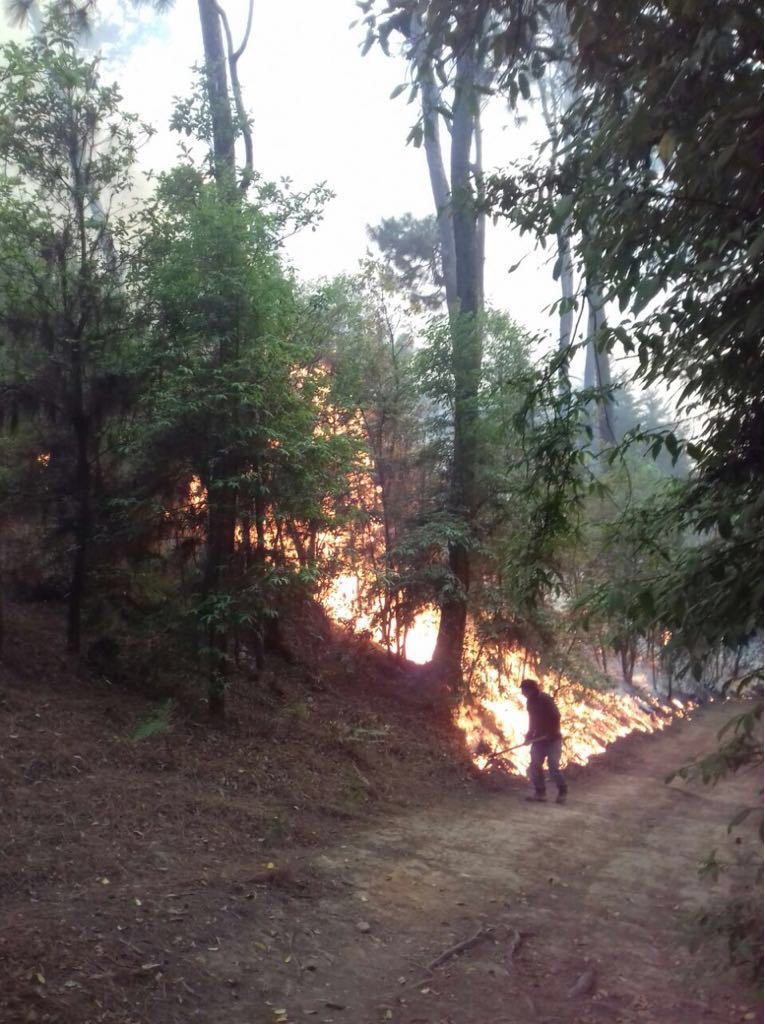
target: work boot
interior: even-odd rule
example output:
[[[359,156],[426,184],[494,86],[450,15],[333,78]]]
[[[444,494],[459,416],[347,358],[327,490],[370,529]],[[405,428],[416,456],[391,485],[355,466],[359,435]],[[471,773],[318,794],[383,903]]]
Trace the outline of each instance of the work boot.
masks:
[[[530,795],[525,798],[527,802],[546,802],[546,795],[544,794],[534,793],[536,794]]]
[[[565,804],[567,799],[567,789],[560,789],[557,796],[556,801],[557,804]]]

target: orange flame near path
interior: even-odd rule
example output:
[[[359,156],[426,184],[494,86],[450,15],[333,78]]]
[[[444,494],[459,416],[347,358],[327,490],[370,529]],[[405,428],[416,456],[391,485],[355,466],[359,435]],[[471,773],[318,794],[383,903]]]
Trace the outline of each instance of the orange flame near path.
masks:
[[[648,693],[640,700],[633,696],[583,687],[563,676],[538,674],[533,670],[528,653],[521,649],[504,651],[500,656],[490,657],[469,639],[467,659],[473,663],[467,668],[474,697],[455,711],[455,721],[464,734],[466,744],[474,764],[481,770],[498,763],[518,774],[526,773],[529,762],[529,747],[522,747],[504,756],[503,761],[492,757],[493,753],[522,744],[528,725],[528,716],[519,685],[524,677],[536,678],[542,688],[553,696],[561,713],[561,726],[564,739],[562,764],[585,764],[617,739],[636,731],[651,732],[664,728],[673,716],[682,715],[687,709],[675,698],[669,706],[660,705]],[[374,610],[363,606],[363,587],[357,575],[347,572],[336,575],[322,595],[321,602],[331,618],[358,633],[367,633],[379,644],[386,646],[384,631],[375,619]],[[432,605],[420,610],[405,630],[398,631],[395,621],[389,624],[388,637],[403,636],[403,653],[408,660],[420,664],[430,662],[435,647],[439,624],[439,610]],[[204,510],[208,496],[200,478],[194,475],[189,482],[188,506],[196,511]],[[340,541],[329,532],[322,539],[326,556],[340,550]],[[240,528],[237,542],[242,541]]]
[[[561,714],[561,731],[564,738],[562,764],[585,764],[594,756],[603,752],[614,741],[633,732],[653,732],[664,728],[674,716],[681,715],[687,710],[680,701],[673,701],[673,707],[661,705],[650,694],[640,699],[632,695],[586,688],[563,676],[538,674],[530,669],[526,651],[514,650],[503,654],[497,663],[480,657],[473,674],[479,676],[479,696],[470,704],[463,704],[458,710],[456,719],[465,736],[474,764],[482,770],[500,759],[491,757],[492,753],[523,743],[528,724],[526,705],[519,688],[522,678],[535,678],[542,689],[554,697]],[[527,746],[506,755],[513,771],[526,774],[531,752]]]
[[[373,624],[374,616],[361,608],[359,581],[355,575],[341,574],[334,578],[322,599],[323,606],[333,620],[344,625],[351,625],[356,633],[368,632],[376,643],[386,646],[382,628]],[[429,606],[421,610],[405,632],[404,641],[404,656],[415,664],[426,664],[432,657],[438,631],[439,613],[435,607]],[[390,632],[391,636],[396,636],[396,625],[394,620]]]
[[[539,674],[533,671],[528,653],[520,649],[504,652],[499,659],[473,652],[474,664],[469,671],[472,689],[477,695],[472,701],[463,703],[455,713],[455,721],[463,733],[474,764],[483,770],[493,763],[502,763],[518,774],[526,774],[530,753],[527,746],[506,755],[504,762],[491,757],[492,753],[523,743],[528,724],[526,705],[519,688],[522,678],[536,678],[542,689],[553,696],[560,711],[564,742],[562,764],[585,764],[619,738],[636,731],[649,733],[664,728],[673,717],[685,713],[684,704],[675,699],[670,707],[658,704],[648,693],[641,701],[631,695],[586,688],[563,676]],[[353,625],[355,632],[369,631],[374,639],[381,643],[381,630],[371,627],[371,616],[362,611],[359,602],[359,584],[355,576],[341,575],[334,580],[322,603],[335,621]],[[405,654],[410,660],[425,664],[432,657],[438,630],[439,614],[436,608],[426,608],[418,614],[406,637]]]

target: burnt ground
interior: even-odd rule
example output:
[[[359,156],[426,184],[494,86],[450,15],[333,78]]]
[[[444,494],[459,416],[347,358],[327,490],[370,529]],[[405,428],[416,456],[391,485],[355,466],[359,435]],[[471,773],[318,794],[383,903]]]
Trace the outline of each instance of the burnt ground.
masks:
[[[691,956],[686,943],[698,908],[748,879],[752,872],[729,872],[715,887],[698,878],[697,866],[713,847],[729,859],[751,855],[759,842],[749,827],[728,836],[726,824],[741,806],[759,801],[759,775],[742,774],[713,788],[663,781],[667,771],[710,749],[731,708],[717,704],[657,735],[630,737],[573,778],[569,805],[526,805],[519,780],[491,789],[476,780],[444,709],[413,698],[411,678],[398,680],[377,661],[335,663],[335,673],[280,671],[278,701],[240,683],[231,694],[231,720],[223,731],[212,730],[190,710],[175,710],[169,731],[134,740],[152,705],[99,676],[83,676],[61,655],[56,618],[26,611],[12,626],[0,675],[0,781],[3,804],[0,862],[0,1022],[172,1024],[188,1021],[269,1024],[315,1020],[335,1024],[509,1024],[513,1022],[672,1024],[761,1020],[755,992],[713,944]],[[477,936],[474,943],[432,970],[428,965],[455,944]]]

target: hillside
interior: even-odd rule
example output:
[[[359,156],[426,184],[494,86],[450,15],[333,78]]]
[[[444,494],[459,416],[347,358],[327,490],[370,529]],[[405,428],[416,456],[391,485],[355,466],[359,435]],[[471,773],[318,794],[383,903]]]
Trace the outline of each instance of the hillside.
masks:
[[[176,701],[168,719],[145,697],[93,674],[77,675],[56,644],[57,616],[42,608],[12,609],[12,625],[0,677],[4,741],[0,765],[5,804],[3,834],[0,1018],[5,1022],[293,1021],[307,1014],[334,1021],[473,1021],[468,1005],[498,1009],[508,967],[490,965],[517,930],[524,938],[524,997],[542,1016],[553,1008],[542,961],[552,955],[563,985],[586,954],[601,957],[606,993],[620,991],[613,962],[602,959],[620,915],[642,934],[676,886],[684,915],[706,894],[696,881],[696,863],[754,784],[750,776],[712,794],[661,788],[661,777],[672,766],[710,746],[726,708],[700,713],[698,724],[679,721],[659,736],[635,735],[619,742],[587,769],[572,769],[575,797],[570,808],[526,808],[523,782],[500,775],[485,779],[474,768],[445,704],[417,696],[417,668],[395,670],[387,659],[328,642],[309,679],[298,667],[272,666],[259,688],[240,680],[231,692],[229,722],[213,730],[191,705]],[[623,1020],[691,1021],[703,1003],[714,1021],[750,1019],[718,1013],[721,988],[680,1005],[667,994],[674,971],[665,973],[666,1016],[637,1001]],[[484,922],[496,928],[489,944],[412,990],[427,961]],[[683,923],[665,906],[659,948],[672,944],[685,972],[694,965],[681,950]],[[558,901],[566,907],[566,930],[553,954],[544,952]],[[603,994],[593,1019],[615,1019],[613,998]],[[647,987],[643,975],[631,981],[630,1000]],[[581,914],[593,919],[578,931],[573,924]]]

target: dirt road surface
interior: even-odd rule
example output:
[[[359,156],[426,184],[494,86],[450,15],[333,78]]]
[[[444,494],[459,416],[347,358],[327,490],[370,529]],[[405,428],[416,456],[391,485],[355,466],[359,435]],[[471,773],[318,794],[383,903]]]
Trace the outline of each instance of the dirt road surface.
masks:
[[[446,794],[442,804],[423,813],[391,820],[315,857],[310,865],[320,896],[270,901],[196,956],[200,969],[221,981],[212,1004],[189,1015],[201,1019],[252,1024],[309,1021],[356,1024],[514,1024],[518,1022],[672,1024],[761,1020],[754,993],[732,973],[718,969],[719,957],[711,951],[690,956],[686,944],[688,921],[711,896],[709,883],[698,879],[697,866],[713,847],[725,854],[734,844],[725,827],[738,808],[758,799],[759,775],[745,773],[714,788],[663,781],[668,771],[713,748],[716,732],[732,713],[719,705],[634,746],[614,768],[595,769],[574,782],[568,806],[526,804],[522,788],[469,801]],[[442,965],[429,970],[427,965],[455,944],[483,930],[489,933]]]

